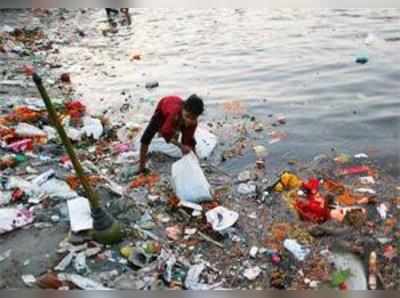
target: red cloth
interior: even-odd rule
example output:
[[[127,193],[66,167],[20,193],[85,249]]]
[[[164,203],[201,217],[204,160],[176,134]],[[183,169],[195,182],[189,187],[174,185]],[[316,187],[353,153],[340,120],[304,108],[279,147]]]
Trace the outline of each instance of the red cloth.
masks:
[[[319,189],[319,180],[313,177],[307,182],[303,184],[303,188],[308,194],[307,198],[297,198],[295,206],[302,219],[305,220],[320,223],[327,221],[330,217],[330,212],[326,205],[325,199],[318,193]]]
[[[197,126],[191,127],[179,127],[181,118],[182,117],[183,101],[181,97],[175,96],[169,96],[162,98],[157,107],[155,113],[161,116],[160,119],[160,126],[159,132],[162,136],[168,142],[173,138],[176,132],[181,131],[182,133],[182,144],[189,146],[194,148],[196,143],[194,139],[194,134]]]
[[[316,200],[315,197],[311,196],[306,199],[298,198],[297,198],[295,206],[302,220],[305,220],[318,223],[322,223],[326,221],[330,218],[330,214],[329,209],[325,206],[321,202]]]
[[[313,177],[314,178],[310,178],[308,182],[303,183],[303,189],[304,189],[311,194],[316,194],[318,192],[320,183],[319,184],[319,180],[317,178]]]
[[[69,102],[65,105],[71,118],[78,119],[82,117],[85,113],[86,112],[86,108],[81,102],[76,100],[76,101]]]

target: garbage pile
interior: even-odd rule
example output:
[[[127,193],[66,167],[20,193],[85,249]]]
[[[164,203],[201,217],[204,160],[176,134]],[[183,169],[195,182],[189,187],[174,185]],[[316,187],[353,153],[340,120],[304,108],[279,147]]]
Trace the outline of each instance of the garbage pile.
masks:
[[[291,123],[282,115],[269,115],[266,121],[249,114],[238,101],[224,104],[225,113],[234,117],[201,125],[196,135],[199,159],[192,154],[182,157],[178,149],[161,139],[155,140],[151,148],[150,173],[137,175],[139,142],[144,127],[140,120],[126,123],[115,122],[102,115],[90,115],[84,101],[72,92],[62,99],[52,98],[61,121],[76,150],[90,184],[99,195],[103,206],[124,227],[124,240],[116,245],[102,245],[92,238],[93,220],[88,199],[37,92],[32,92],[31,97],[15,99],[7,93],[0,101],[0,268],[11,268],[13,260],[18,258],[11,249],[2,249],[3,245],[27,231],[34,233],[45,229],[49,238],[60,232],[63,239],[48,251],[48,262],[32,267],[27,266],[37,257],[33,247],[26,265],[17,278],[25,287],[64,290],[80,289],[85,290],[134,289],[140,290],[171,289],[205,290],[214,289],[321,289],[326,287],[337,289],[399,289],[399,238],[400,186],[365,154],[334,154],[318,156],[312,161],[288,162],[286,171],[279,173],[264,165],[275,156],[268,155],[268,147],[287,138],[286,128]],[[44,45],[42,34],[22,31],[20,36],[11,28],[2,28],[0,47],[8,54],[14,46]],[[246,150],[254,151],[256,162],[238,175],[224,172],[223,165],[229,159],[240,158]],[[61,85],[70,84],[73,79],[67,73],[51,77]],[[2,287],[15,287],[19,283],[8,280]]]

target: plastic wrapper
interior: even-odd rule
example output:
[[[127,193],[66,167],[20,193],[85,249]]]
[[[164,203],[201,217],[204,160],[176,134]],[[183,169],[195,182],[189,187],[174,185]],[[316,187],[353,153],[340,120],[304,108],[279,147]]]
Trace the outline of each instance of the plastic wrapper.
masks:
[[[32,212],[26,209],[8,208],[2,208],[4,209],[0,209],[0,234],[2,234],[13,231],[14,230],[22,227],[32,223],[34,219]]]

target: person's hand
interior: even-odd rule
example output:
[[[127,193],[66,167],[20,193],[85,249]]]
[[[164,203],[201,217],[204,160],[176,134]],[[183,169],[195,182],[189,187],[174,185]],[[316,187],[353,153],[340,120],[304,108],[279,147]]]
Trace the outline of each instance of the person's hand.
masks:
[[[192,148],[186,145],[181,145],[181,150],[184,155],[189,154],[192,150]]]

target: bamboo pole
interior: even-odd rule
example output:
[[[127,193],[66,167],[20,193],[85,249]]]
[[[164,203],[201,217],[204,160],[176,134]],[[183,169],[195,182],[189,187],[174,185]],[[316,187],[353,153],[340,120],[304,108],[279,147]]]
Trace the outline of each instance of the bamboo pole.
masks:
[[[74,167],[76,173],[82,185],[89,200],[92,209],[100,208],[100,201],[98,196],[96,192],[92,188],[89,183],[87,178],[84,174],[84,171],[76,155],[70,140],[67,135],[63,127],[60,122],[56,112],[48,95],[43,85],[41,77],[35,73],[32,76],[35,83],[45,103],[49,116],[50,121],[52,122],[56,129],[60,137],[62,142],[65,147],[69,157]]]

